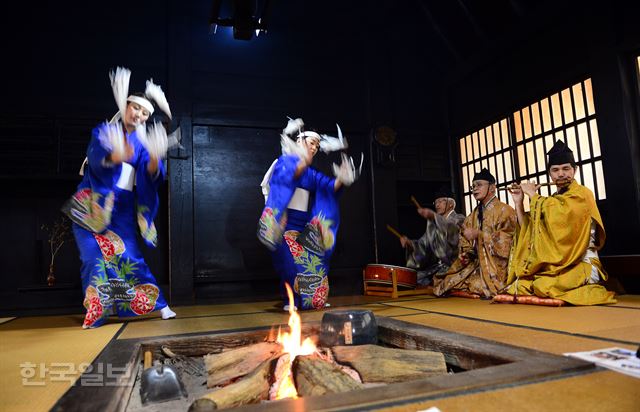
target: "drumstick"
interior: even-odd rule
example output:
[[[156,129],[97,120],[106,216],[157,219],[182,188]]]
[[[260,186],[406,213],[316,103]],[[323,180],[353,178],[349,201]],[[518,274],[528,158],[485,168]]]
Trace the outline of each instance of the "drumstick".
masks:
[[[411,200],[418,209],[419,209],[423,208],[421,206],[414,196],[412,194],[411,199]]]
[[[387,223],[386,227],[389,231],[400,239],[403,237],[399,232],[388,224]]]

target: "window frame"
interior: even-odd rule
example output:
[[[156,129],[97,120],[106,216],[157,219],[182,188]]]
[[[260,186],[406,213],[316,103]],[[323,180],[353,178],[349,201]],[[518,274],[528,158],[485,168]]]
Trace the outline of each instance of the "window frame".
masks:
[[[592,81],[591,77],[585,77],[559,90],[512,111],[508,115],[495,122],[464,135],[457,140],[461,193],[465,211],[468,215],[473,209],[474,200],[469,189],[473,175],[488,163],[490,172],[495,175],[500,186],[522,180],[535,180],[542,183],[548,181],[548,167],[546,154],[556,140],[561,139],[574,151],[577,166],[576,179],[591,190],[598,201],[606,200],[606,188],[600,137],[597,127],[597,111],[595,107]],[[487,153],[488,146],[485,135],[485,154],[480,144],[477,148],[477,158],[475,143],[479,143],[474,136],[480,137],[485,134],[485,130],[507,120],[507,137],[508,147],[504,147],[504,139],[500,150]],[[502,201],[514,206],[512,199],[505,191],[499,190],[497,194]],[[496,161],[490,161],[500,153],[503,163],[503,169],[500,177]],[[548,196],[553,194],[549,187],[541,187],[541,194]],[[510,162],[511,176],[507,179],[506,162]],[[640,92],[640,55],[637,65]],[[528,210],[528,199],[525,199],[525,210]],[[461,153],[464,141],[465,154]],[[468,156],[471,148],[473,157]]]

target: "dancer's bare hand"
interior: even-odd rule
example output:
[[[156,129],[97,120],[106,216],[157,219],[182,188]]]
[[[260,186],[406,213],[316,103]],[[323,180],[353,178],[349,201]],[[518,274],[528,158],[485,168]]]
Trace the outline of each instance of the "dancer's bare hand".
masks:
[[[147,166],[147,170],[149,174],[153,176],[157,173],[158,169],[159,161],[157,157],[150,156],[149,162],[148,162]]]

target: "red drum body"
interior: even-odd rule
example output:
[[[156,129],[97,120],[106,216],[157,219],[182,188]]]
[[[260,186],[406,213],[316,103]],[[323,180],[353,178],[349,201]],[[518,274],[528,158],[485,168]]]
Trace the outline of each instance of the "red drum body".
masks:
[[[364,270],[364,281],[367,286],[392,286],[392,277],[395,272],[397,283],[398,290],[405,289],[415,289],[417,285],[417,272],[414,270],[409,268],[391,265],[379,264],[368,264]]]

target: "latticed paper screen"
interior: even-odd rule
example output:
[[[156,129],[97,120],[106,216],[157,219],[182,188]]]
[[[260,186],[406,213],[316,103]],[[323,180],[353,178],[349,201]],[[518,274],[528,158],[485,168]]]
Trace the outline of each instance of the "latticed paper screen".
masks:
[[[541,183],[548,182],[546,154],[557,140],[563,140],[573,151],[578,168],[575,179],[593,191],[596,199],[601,200],[606,198],[602,161],[591,79],[587,79],[514,112],[511,116],[460,139],[461,169],[465,209],[468,214],[475,205],[470,186],[473,174],[486,166],[496,178],[499,185],[524,180],[534,180]],[[499,198],[513,206],[513,202],[507,192],[503,190],[498,193]],[[554,191],[553,187],[542,187],[539,192],[547,197]],[[528,209],[528,200],[525,196],[525,209]]]

